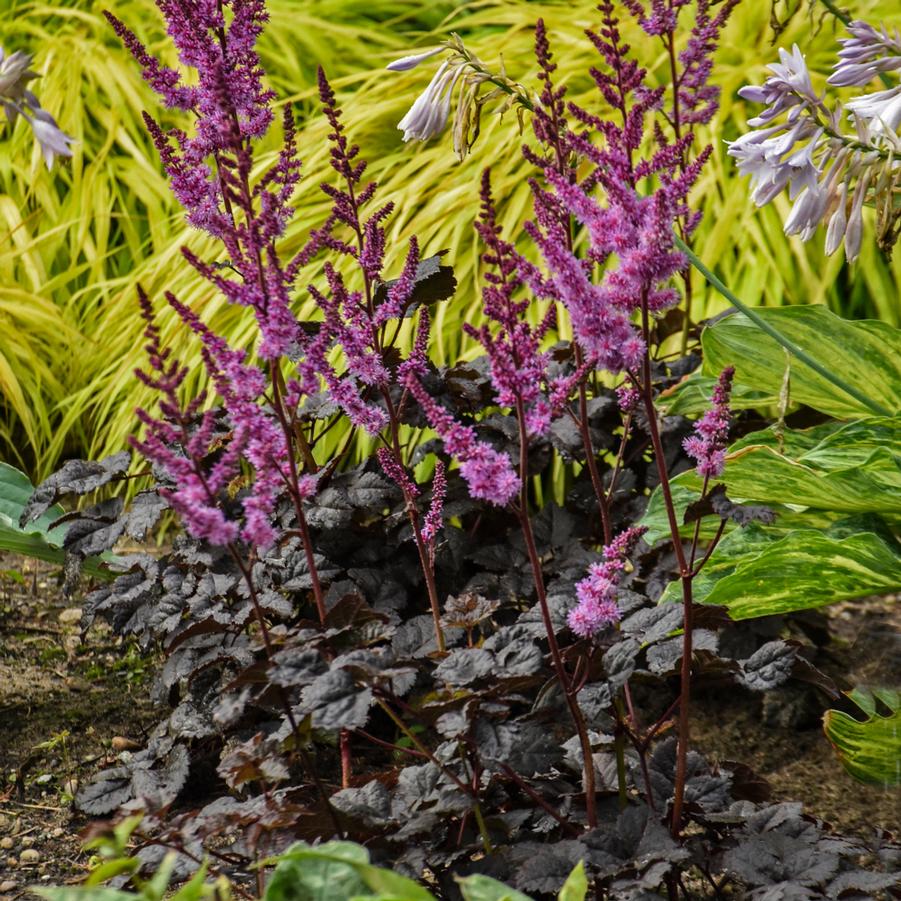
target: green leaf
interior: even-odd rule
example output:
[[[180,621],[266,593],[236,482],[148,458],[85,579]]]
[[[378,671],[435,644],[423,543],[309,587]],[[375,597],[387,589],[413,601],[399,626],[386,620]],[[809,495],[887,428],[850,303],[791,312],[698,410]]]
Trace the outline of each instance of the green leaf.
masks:
[[[694,583],[695,602],[726,606],[732,618],[737,620],[815,608],[848,598],[891,592],[901,588],[901,548],[878,517],[855,517],[838,521],[825,531],[814,529],[794,529],[784,534],[755,523],[734,531],[722,540]],[[676,601],[680,596],[678,583],[667,585],[661,601]]]
[[[84,886],[48,887],[40,886],[30,886],[28,891],[51,901],[136,901],[140,896],[128,892],[104,887]]]
[[[832,526],[836,520],[842,517],[841,513],[806,508],[801,511],[794,510],[782,504],[768,502],[768,506],[776,513],[777,517],[774,523],[766,527],[767,531],[776,534],[784,534],[799,528],[815,528],[825,530]],[[681,535],[690,540],[694,533],[695,522],[684,524],[683,519],[688,505],[699,500],[701,481],[692,472],[680,474],[670,484]],[[648,529],[644,537],[649,544],[670,539],[670,528],[661,492],[657,488],[651,496],[647,509],[639,523]],[[701,520],[700,537],[703,542],[713,538],[719,526],[719,519],[714,516],[706,516]],[[730,534],[737,526],[731,522],[726,525],[725,534]]]
[[[893,520],[901,516],[901,419],[874,417],[845,423],[830,422],[807,430],[785,430],[781,440],[772,429],[752,433],[731,446],[727,454],[725,471],[721,479],[731,500],[767,504],[779,514],[773,530],[781,533],[797,527],[828,528],[838,516],[855,513],[876,513]],[[675,477],[670,483],[681,533],[690,537],[694,526],[681,527],[685,507],[700,497],[701,480],[692,469]],[[651,543],[669,537],[670,531],[661,492],[656,488],[641,523],[649,529],[644,539]],[[702,524],[701,538],[709,538],[718,525],[715,517],[708,517]],[[798,509],[806,507],[804,513],[798,516]]]
[[[846,693],[867,717],[862,722],[841,711],[830,710],[825,713],[823,725],[825,734],[834,747],[845,769],[855,778],[863,782],[887,786],[901,785],[901,692],[890,689],[877,689],[871,690],[856,689]],[[885,716],[879,712],[877,700],[889,711]]]
[[[368,853],[365,848],[350,842],[332,841],[313,848],[305,843],[296,843],[278,858],[278,862],[264,892],[264,901],[344,901],[353,896],[371,895],[355,866],[360,864],[368,865]]]
[[[198,901],[215,892],[214,885],[206,886],[206,880],[208,869],[208,863],[205,859],[201,866],[189,880],[181,886],[177,892],[170,897],[169,901]]]
[[[881,321],[845,321],[822,306],[796,306],[777,309],[760,309],[756,311],[763,319],[858,391],[892,412],[901,411],[901,330]],[[716,377],[728,364],[736,367],[736,383],[746,385],[775,399],[779,396],[786,361],[784,349],[742,313],[728,316],[705,329],[702,338],[704,357],[703,374]],[[791,399],[838,418],[850,418],[871,415],[873,410],[821,376],[801,361],[793,360],[791,370]]]
[[[177,852],[171,851],[164,856],[157,869],[149,880],[142,885],[141,896],[148,901],[161,901],[168,889],[178,856]]]
[[[62,566],[65,562],[65,553],[61,547],[66,527],[49,528],[52,523],[66,512],[57,504],[24,529],[19,526],[19,520],[26,503],[34,490],[34,486],[23,472],[5,463],[0,463],[0,550],[38,559]],[[100,567],[100,561],[95,557],[84,562],[83,569],[90,575],[109,578],[109,574]]]
[[[105,861],[93,868],[84,883],[85,886],[96,886],[124,873],[135,873],[140,867],[140,859],[133,857],[119,857],[114,859]]]
[[[558,894],[558,901],[584,901],[588,891],[588,883],[583,863],[581,860],[572,871]]]
[[[478,874],[457,879],[464,901],[533,901],[530,897],[513,889],[494,879]]]
[[[718,377],[703,375],[700,370],[696,370],[677,384],[661,393],[655,403],[659,410],[667,415],[680,415],[692,418],[701,416],[711,405],[712,392],[718,381]],[[733,384],[730,402],[731,409],[754,409],[776,405],[779,397],[744,384]]]
[[[387,901],[388,897],[397,901],[435,901],[435,897],[426,889],[414,881],[390,870],[370,865],[356,864],[355,867],[371,890],[376,892],[382,901]]]
[[[779,438],[772,429],[753,433],[729,447],[723,479],[731,498],[761,502],[786,503],[848,513],[860,512],[901,513],[901,419],[872,417],[845,424],[829,423],[806,430],[785,430],[781,448]]]

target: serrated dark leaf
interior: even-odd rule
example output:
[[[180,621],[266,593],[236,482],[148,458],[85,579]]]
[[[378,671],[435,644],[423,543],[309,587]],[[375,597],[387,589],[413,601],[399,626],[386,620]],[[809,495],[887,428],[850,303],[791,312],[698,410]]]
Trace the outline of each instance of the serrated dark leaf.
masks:
[[[685,524],[691,523],[708,515],[715,515],[724,520],[730,519],[742,527],[754,521],[770,524],[775,521],[776,515],[773,510],[765,506],[747,505],[733,502],[726,496],[726,486],[721,483],[714,486],[708,493],[698,500],[689,504],[686,508],[683,520]]]
[[[439,664],[434,673],[435,679],[455,687],[465,686],[491,673],[495,665],[494,655],[487,651],[479,648],[464,648],[454,650]]]
[[[441,265],[441,259],[448,251],[442,251],[434,255],[423,259],[418,263],[414,280],[414,287],[403,314],[409,317],[418,306],[431,304],[451,298],[455,292],[457,284],[452,267]],[[377,285],[374,294],[374,302],[376,306],[387,301],[389,289],[398,281],[394,279]]]
[[[399,494],[397,487],[377,472],[355,472],[348,475],[347,479],[342,482],[342,486],[351,505],[357,508],[373,512],[380,512],[382,508],[390,506],[397,498]]]
[[[84,812],[95,816],[110,813],[131,799],[140,798],[148,800],[152,806],[163,806],[173,802],[187,781],[190,765],[188,751],[182,744],[174,744],[171,739],[153,738],[147,748],[132,755],[123,765],[102,772],[77,795],[75,804]]]
[[[168,502],[155,490],[141,491],[134,497],[124,515],[124,533],[137,541],[143,541],[147,534],[157,523],[164,510],[168,508]]]
[[[754,691],[766,691],[777,687],[785,682],[791,675],[797,653],[797,647],[780,640],[766,643],[749,658],[740,662],[741,670],[737,677],[741,684]]]
[[[682,658],[683,642],[683,636],[676,636],[658,643],[647,649],[648,670],[658,675],[674,672]],[[716,633],[706,629],[694,629],[692,635],[692,646],[693,652],[702,651],[716,652],[718,647],[718,637]]]
[[[524,842],[515,847],[513,858],[517,865],[514,876],[514,886],[521,891],[556,895],[576,865],[586,857],[586,847],[582,842],[574,840],[566,840],[547,844],[540,844]]]
[[[275,653],[272,658],[272,667],[269,672],[270,681],[285,688],[299,688],[308,686],[313,680],[327,671],[327,665],[319,652],[312,648],[300,646],[283,649]]]
[[[621,630],[625,633],[634,637],[643,644],[650,644],[665,638],[671,633],[682,626],[683,614],[681,606],[674,604],[660,604],[653,607],[646,607],[636,612],[621,622]]]
[[[784,882],[810,888],[828,882],[839,870],[840,858],[829,850],[774,830],[742,837],[737,846],[727,851],[723,859],[723,868],[737,876],[751,888],[767,887]]]
[[[353,515],[353,508],[345,491],[329,486],[316,494],[306,505],[306,516],[310,527],[316,529],[339,529],[349,524]]]
[[[521,625],[515,625],[501,628],[483,644],[483,649],[495,656],[495,672],[498,678],[519,678],[533,675],[541,670],[543,665],[543,654],[528,629]]]
[[[30,522],[36,519],[67,494],[82,495],[101,487],[127,471],[131,460],[131,453],[123,451],[97,462],[77,460],[69,460],[55,473],[42,482],[35,490],[23,509],[19,524],[23,528]]]
[[[409,659],[416,659],[428,656],[436,652],[437,648],[434,623],[432,617],[428,615],[421,615],[412,617],[399,625],[392,638],[392,646],[396,659],[400,660]],[[445,629],[445,639],[448,646],[458,641],[462,634],[462,629]]]
[[[384,828],[391,820],[391,805],[389,792],[379,780],[373,780],[360,788],[349,788],[334,793],[329,800],[330,804],[343,815],[365,826],[376,828]]]
[[[311,714],[313,727],[328,731],[336,731],[342,729],[362,728],[366,723],[373,698],[371,689],[356,685],[350,673],[343,669],[336,669],[325,673],[315,679],[303,692],[301,706],[304,711]]]
[[[603,657],[604,670],[611,685],[618,687],[626,682],[635,669],[638,655],[641,649],[641,645],[636,639],[629,637],[613,644],[605,653]]]
[[[69,553],[81,559],[91,556],[97,556],[111,550],[125,530],[125,521],[119,519],[123,506],[122,498],[112,498],[72,515],[63,542],[64,549]],[[62,519],[68,520],[69,516]]]

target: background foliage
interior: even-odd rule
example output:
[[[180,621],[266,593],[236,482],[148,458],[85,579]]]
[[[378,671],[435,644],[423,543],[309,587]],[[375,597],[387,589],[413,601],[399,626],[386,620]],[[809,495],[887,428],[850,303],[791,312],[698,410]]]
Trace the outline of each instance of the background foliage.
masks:
[[[139,281],[155,299],[169,287],[240,344],[253,334],[246,316],[211,295],[179,257],[181,243],[198,244],[174,207],[138,113],[155,103],[100,13],[107,6],[134,26],[153,51],[166,53],[153,0],[67,0],[53,4],[0,0],[0,46],[34,52],[41,78],[36,87],[43,104],[78,141],[72,161],[47,174],[23,124],[0,140],[0,456],[40,480],[65,456],[97,457],[119,450],[134,427],[133,409],[151,400],[131,375],[142,341],[134,288]],[[533,84],[532,25],[543,15],[572,96],[589,107],[598,104],[584,74],[592,51],[581,31],[595,19],[591,1],[482,0],[478,2],[401,0],[271,0],[272,22],[262,46],[263,61],[280,95],[289,97],[303,123],[304,177],[289,241],[298,247],[307,231],[322,220],[325,123],[316,113],[311,86],[317,63],[323,64],[341,92],[354,138],[363,146],[384,193],[399,206],[392,227],[399,248],[416,232],[426,253],[453,247],[459,288],[456,302],[444,305],[435,331],[440,362],[471,350],[459,324],[476,319],[479,301],[473,286],[478,254],[472,224],[477,208],[474,186],[478,171],[490,161],[505,223],[512,226],[527,217],[529,200],[515,117],[485,119],[481,142],[466,163],[458,164],[446,139],[425,146],[404,146],[394,126],[430,76],[428,72],[387,73],[383,65],[411,45],[424,46],[454,30],[491,66],[503,60],[511,77]],[[715,154],[699,186],[707,213],[695,244],[700,255],[745,301],[769,305],[823,303],[843,315],[901,324],[896,288],[901,261],[884,261],[870,241],[852,274],[839,255],[826,260],[818,238],[805,245],[781,234],[788,198],[757,211],[749,204],[747,186],[725,157],[723,142],[743,129],[749,114],[735,91],[759,76],[773,55],[770,3],[741,3],[725,34],[716,69],[725,99],[705,138],[714,142]],[[813,70],[825,71],[834,48],[835,22],[828,16],[812,34],[810,14],[796,2],[776,4],[779,17],[796,8],[778,41],[804,45]],[[873,21],[901,24],[901,11],[893,0],[859,0],[852,11]],[[694,317],[719,313],[725,304],[695,276]],[[196,346],[185,346],[170,310],[160,314],[166,337],[191,360]],[[662,51],[655,65],[664,76]]]

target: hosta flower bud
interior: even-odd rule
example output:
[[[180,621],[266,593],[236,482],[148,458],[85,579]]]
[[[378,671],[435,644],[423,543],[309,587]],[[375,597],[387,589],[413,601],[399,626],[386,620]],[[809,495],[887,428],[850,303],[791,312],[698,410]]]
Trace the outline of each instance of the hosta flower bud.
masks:
[[[416,67],[422,62],[432,57],[446,49],[442,45],[420,53],[403,57],[393,61],[386,66],[386,69],[393,71],[407,71]]]

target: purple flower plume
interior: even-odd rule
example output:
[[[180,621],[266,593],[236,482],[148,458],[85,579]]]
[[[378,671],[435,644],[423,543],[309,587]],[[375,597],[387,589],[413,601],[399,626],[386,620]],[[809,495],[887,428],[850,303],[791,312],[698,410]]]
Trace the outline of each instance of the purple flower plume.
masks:
[[[458,422],[428,394],[416,377],[411,375],[407,378],[406,387],[419,403],[430,424],[441,438],[448,453],[459,461],[461,474],[467,483],[471,497],[486,500],[498,506],[503,506],[509,503],[520,490],[521,483],[507,454],[495,450],[485,442],[479,441],[473,428]]]
[[[525,228],[545,260],[546,274],[522,261],[519,274],[537,296],[555,300],[568,309],[575,337],[587,359],[612,372],[636,371],[645,353],[644,341],[632,321],[636,312],[656,313],[674,305],[680,298],[669,282],[685,267],[684,257],[674,249],[673,228],[689,236],[697,226],[700,216],[687,206],[687,197],[711,151],[706,147],[691,161],[688,156],[694,124],[708,121],[717,107],[717,90],[708,84],[711,54],[735,2],[727,0],[711,18],[709,0],[696,0],[692,35],[686,48],[674,63],[680,69],[665,119],[673,133],[670,137],[653,117],[665,106],[665,88],[648,86],[647,71],[639,65],[622,39],[614,2],[607,0],[599,4],[601,27],[588,33],[604,64],[590,71],[606,103],[615,110],[612,119],[603,119],[571,102],[563,109],[563,92],[551,83],[554,69],[543,24],[536,31],[536,54],[544,87],[532,122],[537,140],[548,152],[541,156],[527,149],[526,156],[542,170],[543,183],[532,181],[535,217]],[[689,0],[640,2],[631,0],[626,5],[647,33],[671,40]],[[571,237],[573,220],[583,225],[590,242],[584,260],[575,255]],[[571,159],[586,161],[592,169],[580,182]],[[592,278],[598,264],[605,268],[599,284]]]
[[[524,317],[531,303],[528,297],[518,300],[514,297],[523,283],[520,271],[528,266],[511,244],[503,239],[491,191],[489,169],[482,174],[481,195],[481,218],[475,225],[486,248],[481,258],[486,267],[482,310],[488,322],[477,329],[466,322],[463,329],[482,344],[488,355],[492,380],[498,405],[516,408],[524,416],[528,435],[542,435],[549,429],[552,418],[560,412],[574,386],[577,375],[552,379],[548,377],[548,355],[540,350],[542,340],[556,324],[556,310],[552,304],[535,328]]]
[[[581,638],[591,638],[604,629],[619,621],[621,614],[616,601],[616,591],[628,557],[638,540],[647,530],[643,527],[632,527],[620,533],[603,551],[603,561],[590,566],[586,577],[576,584],[577,604],[568,614],[568,624],[571,630]]]
[[[158,0],[157,5],[166,20],[168,34],[178,49],[181,63],[196,72],[196,84],[187,84],[175,70],[160,65],[147,52],[135,35],[110,12],[106,17],[142,67],[144,78],[166,105],[190,111],[195,122],[192,135],[177,128],[167,130],[145,112],[144,119],[170,181],[172,191],[186,211],[188,223],[217,237],[222,242],[235,278],[225,276],[222,269],[186,253],[187,260],[233,303],[253,309],[262,338],[258,351],[263,360],[277,359],[300,339],[300,328],[290,308],[291,275],[282,268],[272,242],[282,235],[292,212],[290,201],[299,177],[300,164],[296,154],[294,122],[288,106],[284,108],[282,152],[264,175],[252,185],[253,143],[270,130],[274,93],[264,86],[255,44],[268,17],[263,0]]]
[[[683,445],[685,450],[697,463],[697,473],[706,479],[719,477],[723,472],[725,464],[725,453],[731,419],[730,400],[734,369],[731,365],[722,371],[713,392],[711,407],[695,425],[695,434],[685,439]]]
[[[432,483],[432,496],[431,503],[421,530],[421,535],[424,541],[429,542],[433,541],[443,526],[443,509],[447,488],[446,471],[442,460],[437,460]]]

